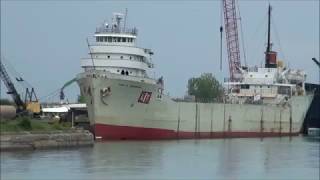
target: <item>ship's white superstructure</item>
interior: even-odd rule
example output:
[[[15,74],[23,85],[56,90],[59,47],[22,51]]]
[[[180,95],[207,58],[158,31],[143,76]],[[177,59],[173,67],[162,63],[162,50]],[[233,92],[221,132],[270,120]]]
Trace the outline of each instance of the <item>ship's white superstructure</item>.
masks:
[[[281,64],[269,68],[241,68],[242,78],[234,83],[229,81],[225,83],[227,91],[225,101],[218,103],[176,102],[163,93],[164,89],[164,81],[162,77],[158,79],[150,78],[146,72],[154,67],[151,57],[153,53],[150,49],[140,48],[136,46],[137,36],[137,28],[129,29],[122,22],[123,14],[115,13],[111,24],[105,22],[95,31],[95,43],[89,43],[89,57],[81,60],[81,66],[85,70],[76,77],[82,94],[86,100],[92,130],[97,138],[108,139],[161,139],[194,138],[243,137],[257,137],[291,135],[298,135],[304,118],[313,96],[306,93],[304,89],[306,74],[302,71],[287,69]],[[275,53],[270,51],[271,62],[277,63]]]
[[[275,68],[266,68],[256,67],[248,69],[242,70],[242,77],[240,81],[234,82],[225,82],[229,90],[228,95],[228,100],[235,104],[235,102],[242,103],[263,103],[278,104],[285,103],[293,96],[300,96],[306,94],[305,89],[305,85],[306,75],[304,71],[287,69],[281,66]]]
[[[86,71],[94,69],[97,70],[104,70],[116,74],[127,75],[139,77],[147,77],[147,69],[153,67],[153,64],[151,60],[151,56],[153,53],[150,49],[140,48],[136,46],[137,30],[136,28],[129,29],[125,27],[121,22],[124,14],[116,13],[114,15],[113,22],[109,24],[105,22],[101,26],[97,28],[94,36],[95,38],[95,43],[90,45],[90,57],[81,60],[81,65]]]

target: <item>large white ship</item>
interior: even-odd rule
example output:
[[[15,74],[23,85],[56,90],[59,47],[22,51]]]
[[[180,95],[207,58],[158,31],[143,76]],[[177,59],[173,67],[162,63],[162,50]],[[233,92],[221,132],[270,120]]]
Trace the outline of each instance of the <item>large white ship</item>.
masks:
[[[96,29],[94,36],[96,42],[89,45],[89,57],[81,60],[81,65],[84,71],[76,76],[82,94],[86,100],[91,129],[97,139],[165,139],[200,138],[247,137],[262,137],[298,135],[302,126],[303,121],[314,95],[306,93],[304,86],[306,75],[303,71],[288,69],[276,61],[276,53],[272,51],[266,54],[268,61],[266,67],[245,68],[241,70],[241,78],[236,81],[226,82],[227,91],[223,102],[217,103],[177,102],[164,93],[164,80],[152,78],[146,72],[154,67],[151,59],[153,52],[149,49],[141,48],[136,46],[137,34],[137,28],[130,29],[125,27],[122,14],[115,13],[111,24],[104,23]]]

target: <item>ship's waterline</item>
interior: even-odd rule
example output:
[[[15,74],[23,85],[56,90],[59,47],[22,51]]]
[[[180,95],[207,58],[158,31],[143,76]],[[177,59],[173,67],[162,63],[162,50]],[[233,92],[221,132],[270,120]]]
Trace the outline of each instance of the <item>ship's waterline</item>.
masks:
[[[191,132],[168,130],[164,129],[150,128],[138,127],[120,126],[101,124],[95,124],[94,127],[96,133],[96,139],[115,140],[125,140],[129,139],[134,140],[145,140],[168,139],[198,139],[221,138],[247,138],[254,137],[259,138],[270,137],[293,136],[299,135],[299,132],[290,132],[292,133],[284,132],[238,132],[234,131],[212,132]]]

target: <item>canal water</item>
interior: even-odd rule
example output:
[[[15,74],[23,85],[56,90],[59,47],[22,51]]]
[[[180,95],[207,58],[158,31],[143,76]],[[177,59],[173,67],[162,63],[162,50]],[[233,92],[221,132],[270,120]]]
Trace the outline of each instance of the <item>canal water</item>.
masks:
[[[66,149],[58,150],[46,150],[11,152],[1,152],[1,180],[10,179],[42,179],[74,179],[78,180],[97,179],[233,179],[307,179],[319,179],[319,140],[314,140],[303,137],[283,138],[247,139],[227,139],[193,140],[149,141],[121,141],[97,142],[93,148]]]

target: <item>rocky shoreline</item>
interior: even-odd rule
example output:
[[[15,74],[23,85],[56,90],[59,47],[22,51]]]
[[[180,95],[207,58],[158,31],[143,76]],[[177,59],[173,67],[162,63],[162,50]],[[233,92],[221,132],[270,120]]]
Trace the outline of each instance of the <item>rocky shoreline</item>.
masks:
[[[94,139],[93,134],[86,130],[63,130],[61,131],[35,132],[30,132],[26,131],[20,132],[9,132],[1,133],[0,138],[0,151],[24,150],[50,149],[54,148],[54,149],[74,147],[94,146]]]

